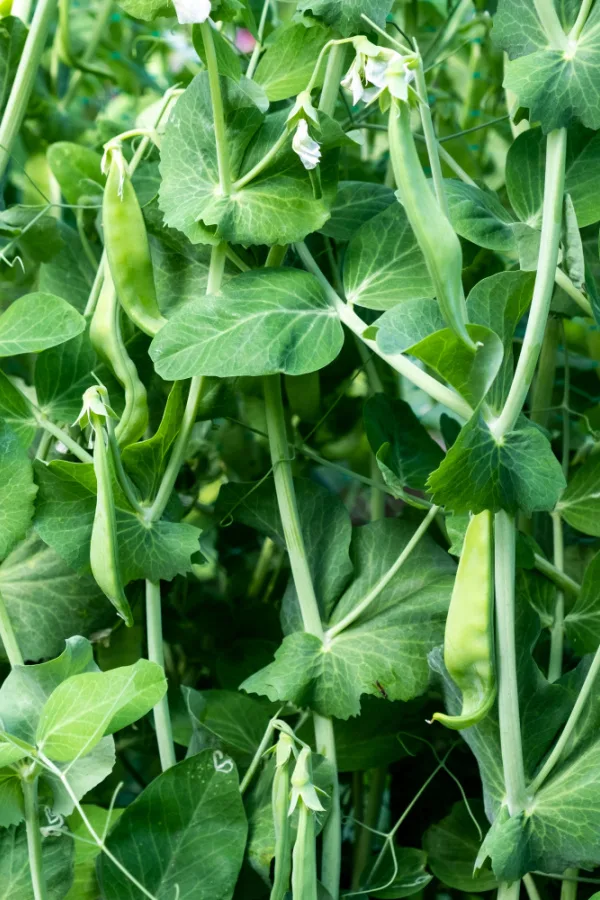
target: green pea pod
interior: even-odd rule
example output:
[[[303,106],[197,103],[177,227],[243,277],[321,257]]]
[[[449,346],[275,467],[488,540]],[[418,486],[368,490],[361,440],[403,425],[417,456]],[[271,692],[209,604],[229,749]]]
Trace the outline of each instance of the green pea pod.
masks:
[[[128,354],[122,338],[119,320],[120,311],[111,277],[107,268],[98,302],[90,326],[90,340],[98,356],[108,365],[123,388],[125,395],[125,408],[118,424],[115,429],[115,435],[119,446],[125,446],[138,440],[145,432],[148,422],[148,411],[146,390],[138,375],[136,367]]]
[[[446,625],[444,647],[444,661],[449,674],[462,693],[463,699],[462,713],[456,717],[437,712],[432,718],[455,730],[460,730],[476,724],[488,714],[493,705],[496,695],[493,647],[493,573],[492,550],[492,514],[488,510],[471,517],[466,533],[450,604]]]
[[[392,99],[389,115],[389,138],[390,156],[400,197],[410,223],[425,260],[443,316],[446,322],[474,353],[476,346],[465,328],[468,321],[466,302],[462,282],[462,252],[459,239],[433,194],[421,166],[410,125],[410,109],[407,103]]]
[[[290,773],[288,763],[277,767],[274,775],[272,787],[272,801],[273,821],[275,833],[275,858],[273,883],[270,895],[270,900],[284,900],[286,894],[289,889],[291,869],[291,820],[288,812],[290,788]]]
[[[124,591],[120,572],[114,499],[107,447],[105,441],[104,418],[92,412],[89,418],[95,433],[93,457],[97,486],[97,499],[90,548],[90,562],[92,573],[97,584],[113,605],[128,627],[133,625],[132,612]]]
[[[298,810],[299,814],[296,839],[294,845],[292,860],[292,900],[317,900],[317,875],[315,826],[314,813],[301,798],[298,802]]]
[[[166,322],[159,309],[155,287],[153,269],[145,223],[136,193],[119,150],[114,150],[112,154],[103,200],[103,222],[105,246],[110,270],[120,303],[128,316],[140,330],[153,337]]]

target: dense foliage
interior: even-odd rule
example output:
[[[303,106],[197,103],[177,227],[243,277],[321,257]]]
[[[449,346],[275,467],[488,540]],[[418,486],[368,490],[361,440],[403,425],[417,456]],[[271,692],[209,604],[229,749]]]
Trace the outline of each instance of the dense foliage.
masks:
[[[341,896],[448,898],[497,890],[503,900],[589,897],[600,882],[600,710],[597,677],[600,661],[600,393],[598,386],[600,303],[600,0],[117,0],[0,0],[0,667],[0,900],[337,900]]]

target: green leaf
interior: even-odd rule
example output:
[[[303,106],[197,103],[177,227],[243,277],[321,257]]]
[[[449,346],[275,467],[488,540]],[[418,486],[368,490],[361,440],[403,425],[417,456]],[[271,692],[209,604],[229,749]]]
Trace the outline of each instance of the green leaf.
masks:
[[[600,554],[596,554],[587,565],[579,594],[564,620],[565,632],[575,651],[579,655],[595,652],[600,644],[600,597],[598,591],[598,586],[600,575]],[[556,594],[552,591],[553,600]]]
[[[16,205],[0,212],[0,242],[4,236],[11,242],[15,241],[19,250],[36,262],[46,262],[52,259],[60,250],[62,246],[62,240],[56,219],[47,214],[40,216],[39,210]]]
[[[0,417],[19,438],[24,448],[29,448],[37,431],[37,425],[30,406],[22,393],[2,371],[0,371]]]
[[[365,432],[382,471],[383,476],[386,481],[386,470],[390,470],[402,486],[423,491],[429,476],[440,464],[444,457],[444,453],[437,443],[433,440],[413,412],[409,404],[401,400],[389,398],[386,394],[379,393],[368,399],[363,410]],[[383,445],[388,446],[380,460],[380,453]]]
[[[96,874],[96,861],[101,851],[96,844],[91,841],[89,833],[78,812],[74,812],[69,818],[69,825],[70,831],[75,837],[74,843],[75,847],[73,882],[70,891],[65,895],[65,900],[95,900],[99,897],[100,891]],[[91,804],[83,804],[82,808],[89,822],[98,834],[108,833],[121,816],[124,810],[114,808],[110,811]]]
[[[158,17],[174,15],[174,8],[171,0],[119,0],[119,6],[127,13],[135,18],[141,19],[145,21],[152,21]]]
[[[161,149],[161,183],[159,202],[165,216],[165,224],[184,232],[193,243],[214,243],[221,239],[244,244],[283,244],[303,240],[307,234],[320,228],[329,216],[329,208],[335,195],[337,152],[326,152],[329,132],[338,143],[343,133],[327,125],[326,117],[322,117],[324,153],[320,168],[324,196],[315,200],[310,179],[299,158],[291,149],[291,135],[273,163],[250,183],[226,196],[220,192],[210,93],[207,73],[199,73],[181,96],[169,118]],[[284,131],[287,109],[266,118],[247,91],[243,78],[239,83],[222,76],[221,85],[225,109],[226,133],[232,178],[237,179],[259,162]]]
[[[395,203],[370,219],[354,234],[345,254],[343,276],[345,292],[348,302],[372,309],[386,310],[404,301],[433,297],[434,291],[425,261],[401,203]]]
[[[43,707],[36,732],[36,742],[40,751],[50,758],[60,762],[70,762],[88,754],[104,736],[119,730],[141,718],[162,698],[167,687],[163,669],[155,663],[140,658],[134,665],[114,669],[108,672],[96,672],[74,675],[61,683],[52,693]]]
[[[11,356],[24,353],[35,353],[65,342],[79,334],[85,329],[85,320],[71,305],[59,297],[47,293],[37,292],[23,296],[12,304],[0,317],[0,356]]]
[[[506,183],[509,199],[515,211],[522,221],[536,228],[541,225],[546,148],[545,138],[540,128],[525,130],[512,144],[507,155],[506,168]],[[600,162],[600,134],[574,124],[568,132],[565,177],[565,190],[571,197],[580,229],[600,220],[600,199],[594,188],[594,174]]]
[[[71,424],[77,417],[81,410],[82,396],[85,390],[96,382],[92,374],[96,361],[96,357],[89,340],[87,331],[58,346],[42,352],[36,359],[35,372],[35,383],[38,405],[47,416],[55,421]]]
[[[529,54],[548,45],[548,40],[536,9],[535,3],[529,3],[525,0],[499,0],[498,9],[494,17],[493,37],[496,45],[507,51],[510,59]],[[578,0],[561,0],[557,2],[550,0],[557,12],[561,23],[566,32],[574,25],[577,12],[579,7]]]
[[[378,346],[387,354],[403,353],[432,334],[444,328],[445,323],[437,300],[407,300],[384,313],[376,322],[377,333],[376,338]]]
[[[464,801],[455,803],[449,815],[436,824],[427,829],[423,838],[423,846],[427,854],[429,866],[436,877],[446,886],[465,893],[478,893],[496,889],[497,881],[489,866],[485,865],[474,875],[474,866],[481,843],[481,836],[488,827],[482,803],[470,800],[469,807],[480,827],[481,831],[477,829]]]
[[[384,27],[386,18],[392,7],[393,0],[367,0],[363,2],[356,0],[301,0],[297,7],[299,11],[306,12],[323,21],[340,32],[343,37],[356,34],[362,34],[370,31],[370,25],[361,17],[363,13],[380,27]]]
[[[496,194],[457,180],[447,179],[445,185],[450,214],[450,220],[456,232],[462,237],[481,247],[503,252],[514,252],[516,248],[514,228],[515,221],[512,215],[502,206]]]
[[[476,413],[464,427],[440,466],[429,478],[428,487],[432,494],[434,503],[444,506],[450,511],[457,513],[506,510],[513,513],[520,509],[529,517],[534,511],[550,511],[554,508],[565,485],[561,467],[553,453],[549,441],[540,430],[522,418],[511,432],[507,433],[501,443],[497,442],[480,414]]]
[[[550,49],[548,40],[539,23],[537,12],[517,0],[503,0],[494,29],[496,44],[507,51],[510,59],[506,71],[504,85],[517,95],[520,105],[529,109],[531,122],[540,122],[545,133],[557,128],[569,126],[573,119],[580,119],[587,128],[596,129],[600,127],[600,88],[598,84],[597,71],[600,64],[598,37],[600,30],[600,10],[597,5],[593,6],[578,40],[564,50]],[[516,37],[510,34],[511,25],[520,33]]]
[[[60,297],[68,302],[80,312],[84,312],[92,286],[94,274],[89,261],[83,249],[79,236],[76,231],[62,222],[57,222],[62,245],[50,261],[44,263],[40,266],[38,287],[40,291]]]
[[[576,472],[574,476],[570,481],[557,507],[565,521],[574,528],[586,534],[600,537],[600,457],[592,455],[587,460]]]
[[[383,864],[374,863],[364,875],[361,883],[365,885],[369,896],[378,900],[396,900],[414,895],[423,891],[432,880],[433,876],[426,870],[427,854],[420,849],[394,846],[393,853],[389,845],[385,845],[381,852],[384,856]]]
[[[111,624],[114,620],[112,608],[91,576],[76,574],[52,548],[44,543],[33,533],[12,551],[0,566],[0,593],[3,598],[24,659],[50,658],[61,652],[65,640],[75,632],[88,635]]]
[[[76,571],[89,570],[89,551],[96,500],[96,483],[92,465],[57,461],[48,464],[36,463],[36,475],[40,489],[36,512],[35,528],[41,538],[49,545]],[[120,561],[124,583],[140,578],[148,578],[153,581],[171,580],[178,574],[184,574],[191,569],[191,556],[198,552],[199,529],[187,524],[163,519],[151,524],[143,522],[133,511],[121,491],[114,486]]]
[[[24,824],[17,827],[0,830],[0,900],[34,900],[26,830]],[[45,879],[47,900],[63,900],[65,893],[70,887],[72,880],[72,868],[74,851],[73,840],[67,835],[42,838],[42,863]]]
[[[385,185],[374,182],[348,181],[340,181],[338,192],[331,209],[331,216],[321,229],[321,233],[338,241],[348,241],[363,224],[393,204],[397,206],[397,201],[393,190]]]
[[[251,693],[265,694],[273,701],[287,700],[301,706],[308,706],[323,715],[344,719],[359,713],[361,694],[380,695],[379,683],[391,699],[411,699],[425,690],[429,678],[425,658],[430,649],[440,641],[454,575],[454,563],[426,536],[419,543],[400,570],[356,621],[329,641],[326,648],[319,638],[305,632],[295,632],[286,637],[271,664],[245,681],[241,687]],[[351,553],[355,568],[355,578],[336,605],[329,624],[334,625],[358,605],[396,560],[414,531],[407,523],[397,520],[381,520],[354,530]]]
[[[284,24],[270,36],[267,48],[257,67],[254,78],[264,89],[270,102],[275,102],[293,97],[306,88],[311,76],[320,52],[330,36],[330,30],[319,24],[301,22]],[[322,70],[320,80],[322,82]]]
[[[8,768],[0,771],[0,827],[6,828],[12,825],[17,825],[24,819],[24,806],[21,779],[13,769]]]
[[[199,374],[222,377],[246,375],[263,375],[283,372],[296,375],[318,370],[337,357],[343,342],[343,331],[335,311],[325,298],[316,279],[310,274],[295,269],[272,269],[243,273],[225,285],[220,295],[207,297],[188,305],[169,320],[152,342],[150,354],[161,377],[171,380],[184,378]]]
[[[220,75],[228,76],[238,82],[242,74],[242,68],[240,56],[234,47],[226,37],[217,28],[211,29],[213,43],[217,61],[217,67]],[[205,50],[202,29],[197,23],[192,28],[192,38],[195,50],[206,66],[206,52]]]
[[[13,16],[6,16],[0,20],[0,115],[4,110],[20,59],[27,34],[27,28],[19,17]]]
[[[425,721],[425,711],[421,700],[405,703],[388,701],[383,703],[380,697],[363,696],[361,700],[361,711],[359,716],[345,721],[335,720],[334,725],[338,772],[355,772],[388,765],[410,754],[407,747],[406,732],[413,734],[421,732],[423,737],[428,738],[428,727]]]
[[[162,313],[168,318],[178,309],[206,294],[211,250],[208,245],[193,245],[182,235],[174,231],[180,240],[176,241],[166,240],[161,240],[151,235],[150,244],[158,303]],[[223,280],[223,285],[237,270],[230,263],[226,262]]]
[[[67,203],[75,205],[81,202],[81,198],[95,198],[99,201],[102,196],[106,178],[102,173],[101,166],[101,156],[94,151],[82,145],[65,141],[51,144],[47,151],[47,160],[51,170],[59,185],[62,193]]]
[[[180,900],[227,900],[231,898],[243,858],[247,832],[247,824],[234,765],[230,759],[219,757],[213,750],[206,750],[171,768],[155,779],[125,811],[107,839],[108,849],[152,895],[167,898],[177,895]],[[98,858],[98,872],[103,896],[108,900],[138,900],[140,892],[114,865],[106,855]]]
[[[33,482],[33,472],[31,463],[18,437],[6,423],[0,419],[0,559],[4,559],[17,542],[24,537],[34,513],[34,500],[37,490]]]

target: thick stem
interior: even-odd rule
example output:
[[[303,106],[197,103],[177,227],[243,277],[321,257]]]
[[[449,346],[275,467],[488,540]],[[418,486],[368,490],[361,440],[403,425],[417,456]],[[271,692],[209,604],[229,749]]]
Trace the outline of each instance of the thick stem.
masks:
[[[534,374],[540,353],[555,281],[561,231],[565,170],[565,160],[567,133],[565,129],[559,129],[548,134],[540,251],[531,308],[519,359],[506,403],[499,417],[491,427],[498,442],[513,428],[523,408]]]
[[[539,554],[535,554],[535,568],[542,574],[564,591],[575,597],[579,595],[582,587],[575,581],[563,572],[559,570],[551,563]]]
[[[565,880],[562,882],[561,887],[560,900],[576,900],[577,896],[578,886],[577,875],[578,877],[578,868],[569,868],[564,871]]]
[[[164,671],[164,658],[162,625],[160,584],[146,580],[146,619],[148,654],[149,661],[157,663]],[[153,709],[155,727],[162,772],[176,764],[176,760],[167,694],[165,694]]]
[[[549,658],[548,681],[553,682],[560,678],[562,671],[564,636],[564,617],[565,611],[564,594],[559,588],[556,592],[554,619],[551,631],[550,658]],[[563,528],[560,513],[554,512],[552,516],[553,530],[553,543],[554,565],[561,572],[564,568],[564,545]]]
[[[2,643],[11,667],[24,665],[24,661],[6,608],[4,599],[0,593],[0,639]]]
[[[334,114],[337,101],[344,62],[346,47],[342,44],[335,44],[330,50],[322,89],[319,101],[318,108],[326,114],[330,116]]]
[[[511,883],[501,882],[499,884],[497,894],[497,900],[519,900],[520,892],[520,881],[516,881]]]
[[[22,777],[21,782],[24,800],[24,809],[28,850],[28,854],[34,900],[44,900],[48,897],[46,883],[43,868],[41,834],[40,830],[38,796],[38,775],[28,773]]]
[[[437,401],[446,406],[463,419],[468,420],[474,412],[471,406],[454,391],[439,382],[412,362],[402,354],[387,354],[380,349],[376,341],[365,337],[364,333],[368,327],[353,310],[350,306],[343,302],[331,286],[319,268],[305,244],[296,244],[295,248],[306,269],[318,279],[322,286],[326,295],[336,310],[342,322],[369,348],[398,372]]]
[[[2,180],[11,156],[14,144],[21,127],[41,59],[50,27],[57,5],[57,0],[39,0],[24,47],[0,125],[0,181]]]
[[[497,643],[498,702],[501,747],[507,806],[511,816],[524,809],[526,794],[520,723],[515,638],[515,551],[516,537],[514,520],[507,512],[501,511],[495,515],[495,571]]]
[[[526,889],[527,895],[530,900],[541,900],[539,892],[532,875],[527,873],[523,878],[523,883]]]
[[[322,852],[321,881],[331,896],[333,900],[338,900],[340,888],[341,858],[341,815],[339,782],[337,770],[335,739],[332,720],[313,712],[316,746],[317,752],[326,757],[333,767],[333,782],[330,812],[324,827],[322,835]]]
[[[567,45],[567,38],[562,27],[555,7],[554,0],[533,0],[538,17],[553,49],[564,50]]]
[[[569,41],[577,41],[579,38],[587,20],[592,6],[595,0],[583,0],[575,23],[571,31],[568,36]]]
[[[204,44],[213,112],[213,117],[220,188],[221,194],[227,196],[231,189],[231,179],[229,155],[229,149],[227,141],[224,110],[218,66],[212,33],[212,24],[208,19],[199,25]]]

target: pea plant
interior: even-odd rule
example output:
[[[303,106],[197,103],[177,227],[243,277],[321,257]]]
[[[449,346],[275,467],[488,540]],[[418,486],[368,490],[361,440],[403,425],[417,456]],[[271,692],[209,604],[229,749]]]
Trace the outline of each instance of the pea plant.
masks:
[[[501,900],[586,900],[600,883],[600,391],[598,384],[600,301],[600,0],[117,0],[0,0],[0,711],[0,900],[338,900],[343,897],[440,899],[497,891]]]

